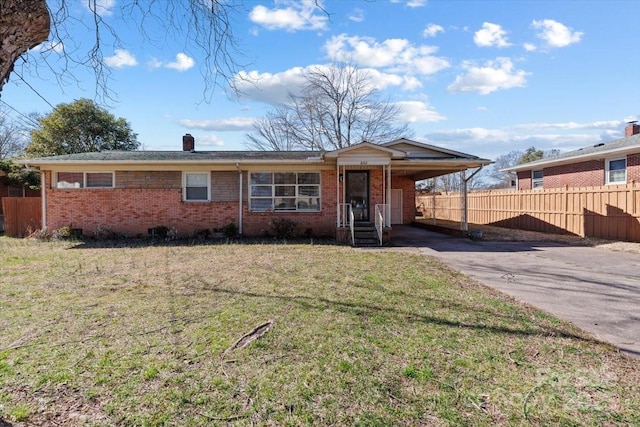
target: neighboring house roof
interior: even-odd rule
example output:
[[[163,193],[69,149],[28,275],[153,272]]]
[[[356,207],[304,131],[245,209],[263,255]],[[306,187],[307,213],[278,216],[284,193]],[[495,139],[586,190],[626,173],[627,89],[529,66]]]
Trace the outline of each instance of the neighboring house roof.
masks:
[[[607,158],[612,158],[640,152],[640,133],[632,136],[615,140],[607,143],[599,143],[591,146],[568,152],[555,156],[503,169],[506,172],[514,172],[537,169],[541,169],[549,167]]]

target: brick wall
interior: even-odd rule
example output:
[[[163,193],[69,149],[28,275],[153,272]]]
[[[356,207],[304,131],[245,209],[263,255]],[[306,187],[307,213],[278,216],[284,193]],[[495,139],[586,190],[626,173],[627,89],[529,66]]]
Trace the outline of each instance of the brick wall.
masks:
[[[635,154],[627,156],[627,183],[636,182],[640,182],[640,153]]]
[[[604,160],[594,160],[583,162],[546,168],[544,170],[544,188],[559,188],[567,186],[572,187],[597,186],[604,185],[605,181],[604,172]]]
[[[51,172],[47,171],[47,227],[54,229],[64,226],[83,229],[83,234],[90,235],[100,227],[128,235],[146,235],[149,228],[160,226],[174,227],[182,235],[190,234],[196,230],[221,228],[232,222],[238,225],[238,199],[239,177],[237,172],[212,172],[212,202],[182,202],[182,173],[170,171],[116,171],[115,189],[51,189]],[[272,220],[280,218],[289,218],[295,222],[299,233],[309,232],[314,236],[336,236],[336,171],[324,169],[321,173],[321,212],[249,212],[247,200],[248,173],[243,173],[243,234],[247,236],[262,236],[272,234]],[[414,218],[415,204],[414,181],[404,177],[392,177],[392,188],[403,190],[403,222],[409,224]],[[373,218],[375,204],[383,204],[382,169],[371,169],[370,174],[370,218]]]
[[[544,169],[544,188],[549,189],[567,187],[588,187],[605,185],[605,160],[601,159],[559,166],[549,167]],[[627,183],[636,182],[640,182],[640,153],[627,156]],[[521,171],[517,173],[519,190],[531,190],[531,170],[527,171]]]
[[[531,170],[527,170],[529,171],[521,171],[517,172],[517,180],[518,190],[531,190],[532,188],[532,183]]]

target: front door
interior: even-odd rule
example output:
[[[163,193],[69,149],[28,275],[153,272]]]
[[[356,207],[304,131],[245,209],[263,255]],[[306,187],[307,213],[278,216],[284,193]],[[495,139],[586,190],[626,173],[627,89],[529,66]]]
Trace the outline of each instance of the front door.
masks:
[[[369,171],[346,171],[345,194],[345,203],[351,204],[354,215],[356,221],[369,221]]]

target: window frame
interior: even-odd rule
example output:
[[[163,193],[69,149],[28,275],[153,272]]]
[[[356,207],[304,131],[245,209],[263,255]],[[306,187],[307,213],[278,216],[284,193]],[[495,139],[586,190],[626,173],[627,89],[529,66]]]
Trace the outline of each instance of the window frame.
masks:
[[[626,156],[621,158],[610,158],[605,160],[605,185],[622,185],[627,183],[627,176],[628,164]],[[611,175],[610,177],[611,167],[611,163],[618,161],[624,161],[624,179],[620,181],[611,181]],[[613,169],[616,170],[622,170],[620,169]]]
[[[532,190],[539,190],[544,188],[544,169],[540,169],[536,170],[532,170],[531,173],[531,186]],[[542,176],[538,178],[535,177],[536,172],[541,172]]]
[[[111,189],[115,188],[115,171],[57,171],[55,174],[55,184],[54,189],[65,190],[71,190],[88,189],[92,190],[97,189]],[[60,180],[58,175],[67,173],[70,174],[82,174],[82,182],[80,183],[80,187],[59,187]],[[87,176],[91,174],[111,174],[111,186],[87,186],[88,181]]]
[[[270,172],[262,171],[248,171],[248,207],[250,212],[314,213],[318,213],[322,211],[322,174],[318,171],[274,171]],[[317,208],[300,208],[300,202],[302,197],[317,198]],[[295,183],[277,182],[276,174],[295,174]],[[300,182],[300,174],[313,174],[317,176],[317,183]],[[290,199],[294,202],[292,207],[278,208],[275,205],[277,199]],[[317,188],[317,196],[312,196],[301,194],[302,187],[309,192],[311,187]],[[253,179],[253,175],[262,175],[261,179],[269,176],[269,183],[261,182],[254,183]],[[269,207],[259,208],[255,207],[254,201],[270,201]],[[266,195],[266,189],[270,189],[270,195]],[[265,194],[253,195],[261,191]],[[293,189],[293,194],[287,193]]]
[[[182,201],[189,203],[206,203],[211,201],[211,171],[182,171]],[[197,175],[206,175],[207,191],[207,195],[206,199],[187,199],[187,175]],[[203,188],[201,187],[193,187],[196,188]]]

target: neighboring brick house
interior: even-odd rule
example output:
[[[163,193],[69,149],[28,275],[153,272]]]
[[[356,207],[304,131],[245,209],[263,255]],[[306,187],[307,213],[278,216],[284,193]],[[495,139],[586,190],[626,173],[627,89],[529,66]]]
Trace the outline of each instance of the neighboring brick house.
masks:
[[[64,226],[79,228],[88,235],[100,228],[130,235],[146,235],[149,229],[160,226],[175,228],[182,236],[201,230],[215,230],[234,222],[244,236],[261,236],[269,233],[272,221],[279,218],[289,218],[297,224],[299,232],[320,236],[349,236],[348,230],[355,223],[376,223],[389,234],[392,225],[412,222],[415,214],[415,181],[489,164],[488,160],[446,149],[403,139],[380,145],[365,142],[339,150],[326,152],[295,151],[285,152],[235,151],[196,151],[193,137],[188,134],[183,137],[183,151],[112,151],[66,155],[23,160],[19,162],[41,170],[43,206],[43,228],[55,229]]]
[[[640,125],[635,122],[628,124],[625,129],[625,137],[606,143],[599,143],[592,146],[512,167],[503,170],[517,173],[517,190],[546,189],[564,187],[576,187],[597,186],[615,184],[623,184],[640,181]]]

